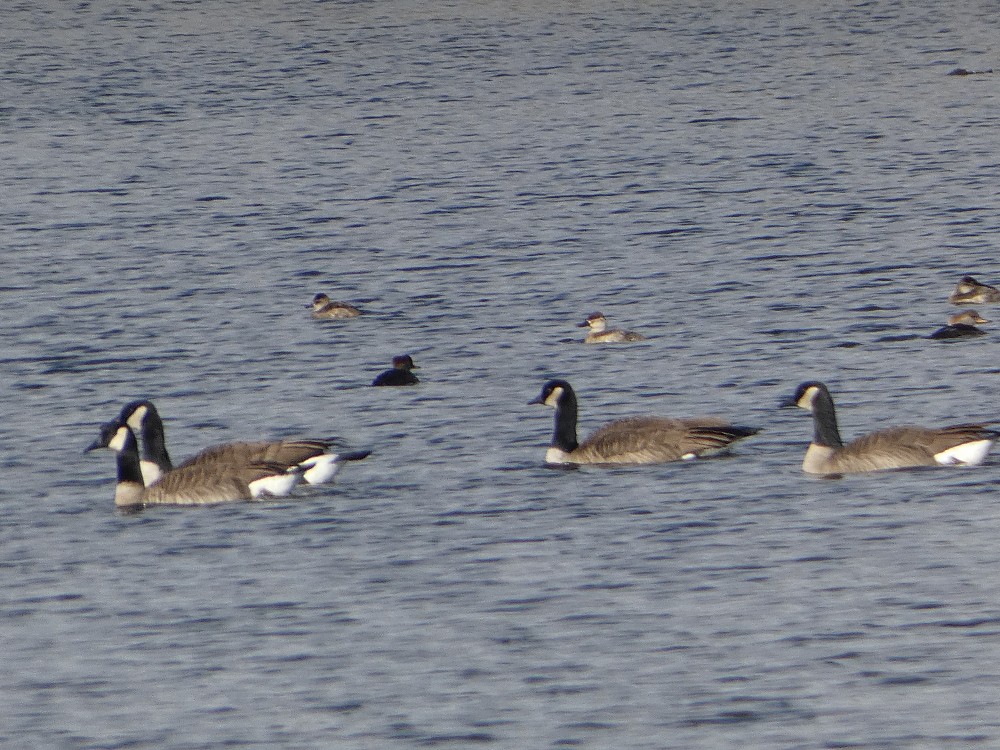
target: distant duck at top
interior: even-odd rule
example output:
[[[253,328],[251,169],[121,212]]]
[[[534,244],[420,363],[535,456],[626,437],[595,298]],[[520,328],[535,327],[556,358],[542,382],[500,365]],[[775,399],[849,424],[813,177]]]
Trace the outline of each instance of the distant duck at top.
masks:
[[[419,383],[419,379],[410,371],[417,368],[410,355],[399,355],[392,358],[392,362],[393,368],[383,372],[374,379],[371,386],[400,386],[415,385]]]
[[[981,283],[971,276],[965,276],[959,282],[949,298],[949,302],[955,305],[1000,303],[1000,291],[996,287]]]
[[[975,325],[991,322],[980,316],[976,310],[967,310],[950,316],[947,325],[939,329],[929,336],[933,339],[948,339],[970,337],[985,335],[986,332]]]
[[[578,327],[586,327],[590,329],[584,340],[586,344],[611,343],[620,343],[642,341],[646,340],[644,336],[635,332],[618,329],[608,329],[606,317],[598,311],[589,315]]]
[[[345,302],[333,301],[324,293],[320,293],[315,295],[311,304],[307,306],[312,308],[312,317],[316,319],[343,319],[356,317],[361,315],[361,311],[357,308]]]

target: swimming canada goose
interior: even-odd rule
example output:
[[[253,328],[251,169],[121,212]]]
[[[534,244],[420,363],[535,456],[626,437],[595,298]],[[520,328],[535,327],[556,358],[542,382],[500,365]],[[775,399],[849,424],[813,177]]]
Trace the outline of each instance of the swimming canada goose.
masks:
[[[368,450],[336,453],[329,452],[333,441],[314,439],[223,443],[207,448],[186,460],[175,469],[166,448],[164,425],[156,408],[150,400],[137,400],[124,405],[116,421],[126,424],[135,432],[141,447],[140,466],[146,486],[150,486],[166,474],[180,468],[198,464],[208,464],[239,467],[263,462],[281,465],[285,469],[298,466],[302,472],[302,479],[311,485],[331,481],[344,462],[364,459],[370,454]]]
[[[410,371],[413,369],[419,369],[412,359],[411,355],[399,355],[392,358],[392,369],[387,370],[378,375],[372,382],[372,386],[401,386],[414,385],[419,383],[419,379]]]
[[[807,473],[827,475],[933,465],[979,465],[1000,434],[979,424],[959,424],[937,429],[914,426],[898,426],[864,435],[845,445],[839,433],[833,400],[827,387],[821,382],[812,381],[800,384],[793,396],[781,402],[781,406],[797,406],[811,412],[814,420],[814,437],[806,452],[802,468]]]
[[[616,329],[608,329],[605,316],[598,311],[588,316],[578,327],[586,327],[590,329],[584,340],[586,344],[607,343],[618,343],[644,341],[645,337],[638,333]]]
[[[311,304],[306,306],[312,308],[312,317],[318,319],[343,319],[356,317],[362,314],[358,308],[344,302],[331,301],[326,294],[321,293],[315,295]]]
[[[120,508],[135,509],[148,505],[168,504],[175,505],[203,505],[254,499],[264,495],[288,495],[302,474],[298,467],[290,470],[278,464],[267,462],[256,462],[237,467],[208,463],[194,464],[169,472],[151,486],[144,486],[135,434],[128,425],[116,420],[103,425],[98,439],[88,447],[87,451],[103,448],[114,450],[117,455],[117,481],[115,493],[115,505]]]
[[[540,395],[528,404],[542,404],[555,408],[555,428],[551,444],[547,450],[545,459],[547,464],[647,464],[691,459],[720,452],[737,440],[756,434],[759,429],[731,425],[720,419],[708,418],[679,419],[656,417],[635,417],[616,420],[600,428],[581,444],[577,442],[576,430],[578,409],[576,395],[568,382],[559,379],[546,382]]]
[[[976,310],[967,310],[950,316],[947,325],[939,329],[929,336],[933,339],[947,339],[978,336],[985,335],[986,332],[975,325],[991,322],[980,316]]]
[[[978,304],[987,304],[1000,302],[1000,292],[997,288],[980,282],[970,276],[965,276],[959,282],[949,298],[949,302],[955,305]]]

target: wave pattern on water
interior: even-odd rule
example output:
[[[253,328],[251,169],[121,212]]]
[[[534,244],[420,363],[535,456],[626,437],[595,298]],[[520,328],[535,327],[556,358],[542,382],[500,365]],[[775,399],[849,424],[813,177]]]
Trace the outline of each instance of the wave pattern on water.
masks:
[[[997,466],[818,480],[798,470],[812,429],[807,416],[773,408],[804,379],[829,382],[846,436],[894,423],[998,420],[993,337],[942,344],[925,339],[951,311],[946,294],[968,272],[996,284],[998,98],[992,76],[946,76],[954,67],[988,70],[998,28],[989,8],[922,4],[766,7],[708,0],[681,7],[586,0],[571,6],[206,0],[152,5],[14,4],[0,33],[0,69],[7,88],[0,114],[0,190],[5,197],[2,360],[0,564],[7,570],[0,619],[6,678],[0,686],[0,746],[81,747],[618,747],[625,748],[984,747],[997,744]],[[326,434],[375,452],[328,485],[280,501],[123,515],[113,512],[111,458],[79,455],[103,421],[140,396],[157,400],[176,458],[222,440]],[[557,471],[540,466],[553,416],[527,402],[549,376],[567,377],[581,394],[581,433],[625,414],[720,414],[765,429],[721,459],[634,469]],[[595,309],[649,337],[634,347],[585,347],[576,323]],[[420,363],[420,387],[369,389],[371,379],[404,351]],[[304,308],[318,290],[361,306],[365,316],[320,324]]]

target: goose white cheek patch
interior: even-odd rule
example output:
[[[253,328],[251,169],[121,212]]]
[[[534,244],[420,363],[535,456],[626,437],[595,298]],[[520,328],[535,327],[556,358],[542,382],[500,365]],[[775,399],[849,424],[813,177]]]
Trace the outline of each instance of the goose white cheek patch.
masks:
[[[145,486],[149,486],[155,483],[163,476],[163,472],[157,464],[150,461],[140,460],[140,468]]]
[[[108,444],[108,447],[115,452],[120,452],[124,449],[126,442],[127,428],[121,426],[117,431],[112,439]]]

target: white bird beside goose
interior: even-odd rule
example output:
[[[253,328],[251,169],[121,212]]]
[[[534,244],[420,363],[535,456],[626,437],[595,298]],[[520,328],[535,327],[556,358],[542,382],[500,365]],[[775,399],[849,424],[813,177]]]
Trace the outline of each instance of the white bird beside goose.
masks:
[[[145,485],[150,486],[166,474],[191,465],[242,466],[263,463],[278,465],[285,469],[296,467],[301,471],[303,481],[309,484],[318,484],[332,481],[344,462],[365,459],[371,452],[366,450],[335,453],[330,451],[334,441],[312,439],[223,443],[207,448],[186,460],[175,468],[167,451],[163,422],[155,406],[148,400],[137,400],[124,406],[117,419],[118,423],[127,425],[135,432],[141,448],[140,463]]]
[[[958,424],[936,429],[916,426],[898,426],[870,433],[845,444],[840,436],[833,399],[826,385],[816,380],[800,384],[793,396],[781,402],[781,406],[797,406],[811,412],[814,420],[814,437],[806,452],[802,468],[807,473],[828,475],[935,465],[977,465],[982,463],[990,449],[1000,437],[1000,433],[981,424]]]
[[[578,411],[577,397],[567,381],[557,379],[546,382],[540,395],[529,403],[546,405],[555,408],[555,426],[552,441],[546,452],[546,463],[559,465],[588,464],[623,465],[648,464],[692,459],[721,452],[734,442],[758,433],[758,428],[734,426],[721,419],[707,418],[680,419],[657,417],[635,417],[616,420],[600,428],[582,443],[578,443],[576,434]]]

